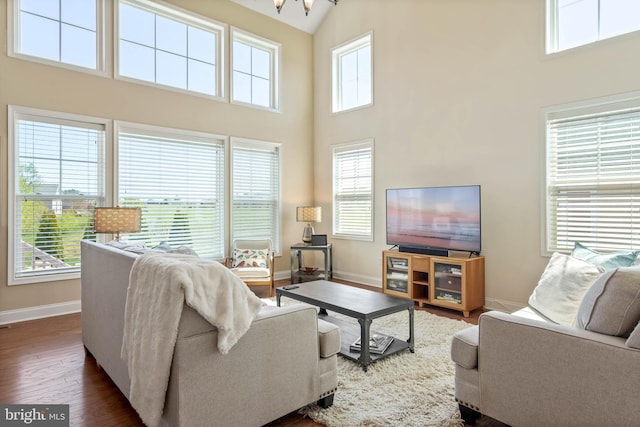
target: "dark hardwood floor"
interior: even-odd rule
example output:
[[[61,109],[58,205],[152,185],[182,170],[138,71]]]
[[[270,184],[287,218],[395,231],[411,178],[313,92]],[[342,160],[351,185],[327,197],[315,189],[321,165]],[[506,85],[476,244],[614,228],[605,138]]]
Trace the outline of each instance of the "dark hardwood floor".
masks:
[[[97,365],[94,359],[85,357],[81,336],[81,318],[79,313],[11,324],[0,329],[0,402],[7,404],[70,404],[70,426],[142,426],[141,421],[126,399],[108,377]],[[294,412],[268,424],[269,427],[299,427],[322,426]],[[461,314],[446,309],[428,308],[430,312],[452,318],[462,319]],[[466,321],[476,324],[480,313],[476,310]],[[286,285],[288,281],[281,281],[276,286]],[[358,286],[378,291],[380,289]]]

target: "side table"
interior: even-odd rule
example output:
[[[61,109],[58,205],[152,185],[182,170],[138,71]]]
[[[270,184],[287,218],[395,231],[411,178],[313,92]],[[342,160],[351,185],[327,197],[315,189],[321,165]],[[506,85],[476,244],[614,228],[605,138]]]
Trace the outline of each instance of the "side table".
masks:
[[[291,283],[296,283],[313,280],[332,280],[332,244],[330,243],[323,245],[317,245],[302,243],[298,243],[290,247],[291,265]],[[304,272],[302,269],[302,251],[319,251],[323,253],[324,257],[324,268],[310,273]]]

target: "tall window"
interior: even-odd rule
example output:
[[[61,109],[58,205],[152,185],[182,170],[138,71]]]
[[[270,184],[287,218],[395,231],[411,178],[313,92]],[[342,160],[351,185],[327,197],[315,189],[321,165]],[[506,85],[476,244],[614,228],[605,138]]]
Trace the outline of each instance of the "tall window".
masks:
[[[338,145],[333,148],[333,233],[335,237],[340,237],[364,240],[373,240],[373,139],[360,142]]]
[[[61,0],[9,0],[9,54],[22,57],[55,64],[105,72],[105,0],[87,0],[83,1]]]
[[[232,28],[232,101],[278,110],[278,68],[280,45],[254,35]]]
[[[558,111],[547,112],[546,233],[546,251],[570,251],[576,241],[597,249],[608,251],[636,248],[640,247],[640,100]]]
[[[373,104],[373,95],[372,46],[372,32],[364,36],[333,49],[332,54],[332,112],[338,112]]]
[[[236,138],[232,138],[232,181],[231,228],[232,239],[245,239],[250,238],[271,239],[276,252],[280,251],[280,144]]]
[[[213,135],[131,124],[118,124],[117,132],[118,144],[118,205],[125,207],[142,207],[141,232],[127,235],[127,239],[144,241],[150,248],[166,241],[171,246],[190,246],[202,257],[223,258],[225,237],[224,218],[224,138]]]
[[[564,50],[635,31],[640,30],[640,2],[636,0],[547,0],[547,52],[551,53]]]
[[[9,106],[10,124],[10,169],[9,182],[10,199],[9,274],[10,284],[30,283],[79,277],[80,251],[79,242],[84,238],[93,238],[93,208],[103,204],[105,196],[105,157],[106,121],[92,118]]]
[[[166,4],[143,0],[120,0],[118,18],[118,75],[183,90],[218,97],[223,96],[222,73],[222,52],[224,29],[222,25]]]

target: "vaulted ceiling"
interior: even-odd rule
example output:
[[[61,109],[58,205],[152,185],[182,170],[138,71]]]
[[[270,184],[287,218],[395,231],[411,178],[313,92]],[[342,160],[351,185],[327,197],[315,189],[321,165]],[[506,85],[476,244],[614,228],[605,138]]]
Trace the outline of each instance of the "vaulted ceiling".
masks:
[[[315,32],[326,15],[333,7],[339,7],[326,0],[316,0],[307,17],[305,15],[302,0],[287,0],[281,10],[279,15],[276,9],[273,0],[231,0],[234,2],[253,10],[268,16],[311,34]]]

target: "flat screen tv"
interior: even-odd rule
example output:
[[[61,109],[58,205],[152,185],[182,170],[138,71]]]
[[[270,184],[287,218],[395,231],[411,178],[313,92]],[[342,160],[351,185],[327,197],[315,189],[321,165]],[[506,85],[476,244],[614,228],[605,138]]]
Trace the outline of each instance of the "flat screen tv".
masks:
[[[481,250],[481,205],[479,185],[464,186],[434,187],[395,189],[386,189],[386,244],[398,246],[400,251],[431,254],[446,256],[449,251],[466,251],[479,254]]]

